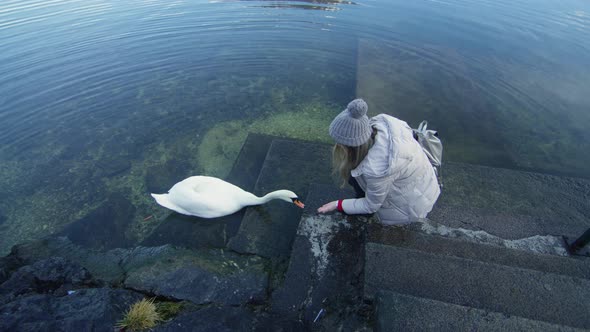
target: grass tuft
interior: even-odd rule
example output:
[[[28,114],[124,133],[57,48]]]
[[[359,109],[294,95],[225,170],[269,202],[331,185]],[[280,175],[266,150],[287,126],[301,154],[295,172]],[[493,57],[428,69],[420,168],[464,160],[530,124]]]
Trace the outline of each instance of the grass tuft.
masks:
[[[122,320],[118,322],[116,327],[119,328],[134,331],[140,331],[154,327],[160,319],[159,315],[156,310],[156,307],[153,300],[142,299],[142,300],[132,304]]]

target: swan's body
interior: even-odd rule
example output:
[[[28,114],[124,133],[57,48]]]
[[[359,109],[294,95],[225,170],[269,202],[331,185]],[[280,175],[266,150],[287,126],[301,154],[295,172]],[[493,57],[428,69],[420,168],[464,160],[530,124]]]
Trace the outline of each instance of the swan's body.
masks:
[[[218,178],[205,176],[192,176],[177,183],[171,188],[167,194],[151,194],[159,205],[185,215],[197,216],[204,218],[216,218],[234,213],[247,206],[263,204],[274,199],[279,199],[287,201],[303,207],[296,194],[291,191],[285,190],[279,190],[269,193],[263,197],[259,197],[236,186]]]

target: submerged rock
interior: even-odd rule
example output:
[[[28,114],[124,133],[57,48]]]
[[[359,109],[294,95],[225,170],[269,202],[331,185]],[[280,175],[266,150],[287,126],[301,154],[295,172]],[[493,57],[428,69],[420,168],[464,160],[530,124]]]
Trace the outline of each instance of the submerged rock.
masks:
[[[211,219],[207,219],[190,216],[186,216],[176,213],[172,213],[140,244],[144,246],[157,246],[169,244],[182,247],[195,249],[208,248],[225,248],[225,242],[226,223],[230,222],[234,216],[232,215],[220,218]]]
[[[135,258],[128,259],[123,266],[127,273],[127,277],[124,283],[126,287],[170,298],[181,300],[187,300],[196,304],[213,303],[232,305],[263,302],[266,298],[268,282],[268,274],[265,270],[265,261],[258,257],[244,256],[221,250],[206,250],[194,251],[169,247],[150,256],[149,261]]]
[[[59,234],[67,236],[73,243],[86,247],[100,250],[117,248],[122,247],[128,247],[133,243],[125,235],[125,231],[132,220],[135,212],[135,207],[122,194],[112,194],[107,201],[84,217],[66,226]]]
[[[0,284],[7,280],[11,274],[11,273],[17,269],[22,266],[22,262],[16,257],[11,255],[0,258]]]
[[[97,175],[103,177],[112,177],[120,174],[130,169],[131,165],[131,161],[123,156],[116,158],[115,157],[111,158],[106,158],[100,159],[96,161],[96,165]]]
[[[172,159],[161,165],[156,165],[152,166],[147,169],[145,181],[148,193],[165,193],[176,183],[189,176],[191,165],[186,161],[179,159]]]

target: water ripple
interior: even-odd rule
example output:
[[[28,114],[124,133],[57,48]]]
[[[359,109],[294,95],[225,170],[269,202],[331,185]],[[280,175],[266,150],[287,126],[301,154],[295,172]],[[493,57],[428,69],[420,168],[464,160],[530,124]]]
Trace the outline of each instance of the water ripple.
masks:
[[[358,41],[371,40],[383,47],[413,55],[427,67],[468,82],[494,101],[512,99],[550,113],[549,105],[522,75],[516,75],[514,68],[529,74],[543,73],[555,81],[587,83],[581,78],[588,70],[590,47],[590,7],[587,2],[573,0],[557,3],[551,1],[463,0],[397,1],[372,0],[354,1],[323,0],[277,1],[146,1],[78,0],[22,1],[10,0],[0,3],[0,66],[0,142],[7,146],[28,146],[32,140],[40,140],[50,126],[75,128],[81,124],[126,123],[127,109],[158,114],[175,102],[152,98],[161,104],[149,104],[152,99],[141,96],[146,84],[176,81],[178,75],[194,77],[192,84],[205,89],[200,77],[227,77],[263,73],[274,73],[286,69],[325,65],[328,76],[335,70],[354,72]],[[560,89],[554,93],[587,106],[583,96]],[[191,98],[218,93],[205,90],[196,94],[191,90]],[[190,90],[190,86],[177,89]]]

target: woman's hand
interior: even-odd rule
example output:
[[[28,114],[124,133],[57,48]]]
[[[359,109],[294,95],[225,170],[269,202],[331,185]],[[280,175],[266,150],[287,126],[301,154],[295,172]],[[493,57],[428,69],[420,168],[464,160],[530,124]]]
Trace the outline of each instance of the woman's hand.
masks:
[[[336,210],[337,208],[338,201],[333,201],[326,204],[325,204],[319,208],[318,208],[317,212],[320,213],[327,213]]]

